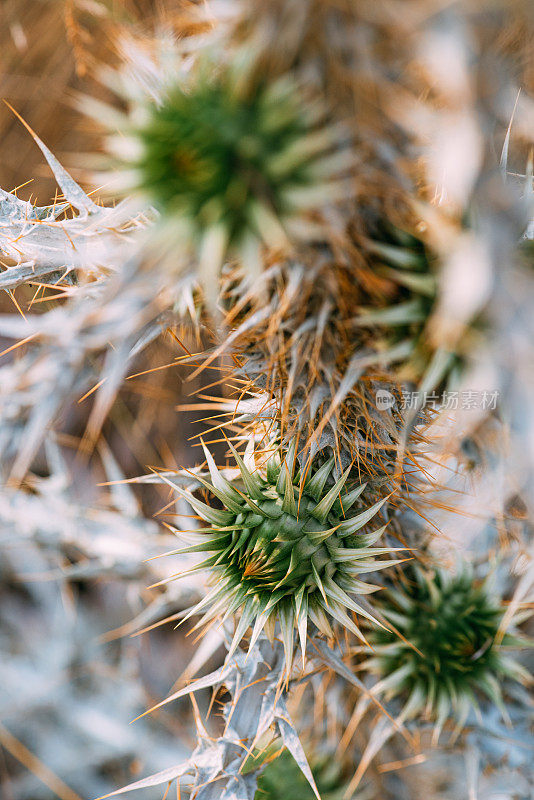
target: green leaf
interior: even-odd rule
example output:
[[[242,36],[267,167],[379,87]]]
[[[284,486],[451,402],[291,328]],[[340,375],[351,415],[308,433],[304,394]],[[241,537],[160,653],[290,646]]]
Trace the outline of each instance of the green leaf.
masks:
[[[354,534],[359,530],[369,521],[373,518],[384,504],[388,498],[384,498],[372,506],[354,517],[344,521],[340,524],[338,532],[340,536],[344,536]]]
[[[307,478],[305,484],[305,490],[307,494],[310,494],[318,503],[323,492],[324,486],[332,470],[335,460],[332,456],[328,461],[319,468],[312,476]]]
[[[310,513],[320,521],[325,522],[331,509],[346,481],[353,466],[349,466],[341,477]]]
[[[259,479],[251,474],[241,458],[233,446],[230,441],[227,442],[240,471],[245,486],[248,493],[254,500],[259,501],[263,500],[263,494],[261,490],[261,483]]]

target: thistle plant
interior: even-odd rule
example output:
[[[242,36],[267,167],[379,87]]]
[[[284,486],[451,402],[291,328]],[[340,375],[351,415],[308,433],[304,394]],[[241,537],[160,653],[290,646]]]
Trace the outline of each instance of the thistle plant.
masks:
[[[401,412],[402,389],[408,385],[417,386],[426,378],[434,384],[450,376],[453,359],[425,344],[424,331],[430,320],[436,294],[436,257],[432,257],[420,239],[385,223],[378,230],[369,226],[368,236],[361,245],[362,263],[351,267],[338,263],[329,245],[301,250],[298,259],[273,259],[252,291],[241,270],[229,266],[223,273],[220,304],[224,309],[228,335],[216,349],[207,353],[206,366],[223,352],[231,352],[238,364],[236,376],[249,381],[248,390],[273,398],[286,442],[296,435],[305,453],[313,455],[318,451],[332,451],[343,465],[353,462],[357,469],[380,480],[390,479],[395,472],[406,420]],[[421,441],[422,428],[412,433],[409,445],[413,450]],[[379,391],[385,392],[389,402],[384,407],[376,404]],[[357,238],[351,246],[361,244]]]
[[[506,10],[523,2],[473,3],[332,3],[325,0],[276,0],[216,2],[184,3],[167,18],[173,33],[114,42],[126,63],[98,74],[117,99],[117,108],[87,96],[80,104],[106,127],[99,163],[114,201],[107,206],[73,180],[34,134],[64,196],[40,207],[12,192],[0,193],[0,287],[19,314],[1,313],[0,419],[1,472],[11,480],[0,496],[0,516],[6,524],[7,603],[2,605],[0,633],[9,644],[8,684],[22,688],[10,608],[18,568],[11,538],[27,537],[36,563],[48,565],[60,580],[93,580],[92,591],[101,597],[103,579],[122,575],[134,592],[135,620],[115,620],[120,633],[157,626],[173,663],[183,630],[164,630],[168,622],[186,622],[202,639],[171,695],[152,706],[180,727],[169,703],[192,696],[195,728],[179,765],[146,764],[156,772],[116,792],[185,783],[194,800],[263,800],[353,797],[365,772],[373,773],[363,796],[389,798],[391,786],[408,786],[402,757],[385,761],[388,743],[424,744],[430,724],[437,742],[449,717],[457,724],[450,748],[468,749],[471,723],[494,729],[497,709],[528,731],[527,671],[507,650],[525,643],[521,630],[531,614],[534,582],[528,520],[510,519],[509,487],[531,481],[533,348],[528,304],[533,293],[530,244],[517,245],[526,230],[525,202],[500,181],[487,131],[506,131],[504,167],[514,139],[507,103],[532,79],[507,58]],[[457,489],[473,476],[439,486],[434,475],[463,472],[459,456],[465,431],[442,414],[438,431],[421,405],[414,415],[403,414],[403,391],[443,387],[474,355],[480,314],[488,330],[495,388],[508,385],[501,421],[478,430],[477,486],[499,477],[499,491],[483,511],[498,533],[472,538],[457,514],[458,535],[447,537],[435,522],[463,507]],[[76,478],[109,479],[119,503],[103,515],[88,507],[108,492],[94,492],[87,503],[63,492],[45,457],[55,439],[83,455],[68,461]],[[143,512],[152,514],[155,493],[171,487],[156,513],[180,519],[171,529],[183,546],[162,539],[142,545],[156,523],[146,525],[123,483],[151,464],[152,472],[137,482],[158,484]],[[225,434],[204,448],[204,463],[190,470],[175,467],[194,460],[173,409],[221,411],[209,430]],[[454,574],[428,566],[441,551],[454,563],[462,546],[507,566],[506,585],[498,589],[466,568]],[[173,378],[189,364],[207,385],[192,388],[200,399],[185,404]],[[492,450],[491,431],[504,430],[510,417],[513,441],[523,440],[508,462]],[[125,517],[129,549],[94,536]],[[274,742],[286,748],[278,757],[250,765],[251,756]],[[496,764],[482,734],[477,743],[485,768]],[[162,544],[173,558],[142,565]],[[152,343],[164,338],[168,359],[153,358]],[[215,465],[227,444],[237,467]],[[154,690],[160,698],[171,682],[165,673]],[[153,374],[172,376],[161,395]],[[49,524],[50,510],[59,509],[63,525]],[[516,758],[517,770],[528,780],[529,764]],[[70,599],[54,596],[51,614]],[[92,447],[106,456],[94,467]],[[128,389],[143,399],[122,402]],[[211,671],[188,684],[212,660]],[[310,746],[310,764],[297,732]],[[191,440],[205,435],[191,424]],[[518,10],[518,29],[529,27]]]
[[[157,99],[147,94],[143,100],[138,87],[130,91],[127,80],[124,85],[129,114],[121,115],[108,109],[110,124],[121,132],[107,137],[107,146],[122,174],[121,186],[130,193],[137,193],[158,210],[162,229],[174,244],[189,245],[190,254],[199,259],[198,271],[209,299],[215,298],[219,270],[227,255],[237,257],[256,278],[261,269],[261,246],[287,249],[291,240],[314,239],[321,230],[319,215],[334,200],[347,193],[338,179],[353,162],[346,135],[340,127],[329,124],[320,102],[288,76],[270,81],[260,74],[249,52],[237,53],[229,64],[218,51],[205,47],[188,73],[178,65],[174,77],[163,84]],[[94,113],[101,117],[100,103]]]
[[[467,568],[453,576],[442,570],[429,572],[417,567],[408,569],[398,587],[387,590],[387,601],[381,609],[384,616],[398,632],[373,631],[370,635],[375,652],[365,665],[381,677],[374,689],[389,698],[397,697],[403,702],[402,719],[410,719],[422,715],[434,721],[436,737],[449,716],[455,716],[458,730],[462,728],[472,707],[478,708],[477,695],[484,696],[504,712],[502,684],[505,679],[527,683],[531,680],[528,671],[506,653],[510,647],[526,646],[528,641],[511,633],[512,622],[505,622],[506,606],[491,592],[491,580],[474,582],[472,571]]]
[[[334,465],[333,457],[317,469],[295,470],[296,446],[294,442],[283,462],[275,455],[268,460],[264,470],[251,471],[231,445],[241,479],[232,483],[221,477],[207,448],[205,452],[211,475],[211,483],[197,475],[199,482],[224,504],[222,509],[212,507],[179,487],[175,487],[202,519],[211,524],[207,529],[186,533],[176,530],[176,534],[191,543],[177,553],[209,553],[194,569],[211,571],[216,583],[211,592],[191,610],[190,615],[205,612],[198,623],[200,627],[218,617],[241,612],[230,649],[231,655],[252,624],[251,648],[264,628],[272,638],[278,622],[284,646],[287,674],[291,669],[294,646],[294,629],[298,630],[303,659],[305,659],[308,619],[326,636],[333,639],[332,619],[364,641],[365,637],[349,612],[381,626],[364,598],[379,587],[361,580],[359,576],[399,563],[396,559],[383,561],[379,557],[393,549],[387,546],[373,547],[383,535],[385,526],[365,534],[364,528],[376,516],[387,498],[365,505],[365,483],[344,491],[350,468],[328,488]]]

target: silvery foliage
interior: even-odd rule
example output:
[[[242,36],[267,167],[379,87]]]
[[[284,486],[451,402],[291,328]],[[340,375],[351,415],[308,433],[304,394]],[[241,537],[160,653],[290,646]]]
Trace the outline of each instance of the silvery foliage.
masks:
[[[0,252],[14,263],[0,274],[0,288],[10,292],[23,284],[63,284],[58,293],[65,293],[67,301],[43,314],[0,315],[0,336],[10,340],[28,342],[27,352],[20,358],[10,358],[0,368],[0,448],[4,470],[9,466],[11,479],[21,481],[39,449],[46,429],[54,424],[69,400],[78,399],[99,382],[88,426],[89,438],[95,440],[116,393],[136,356],[168,326],[194,307],[192,296],[193,281],[189,275],[176,276],[153,265],[148,266],[144,249],[154,211],[141,212],[125,202],[111,208],[98,206],[68,174],[42,142],[34,136],[54,174],[66,201],[39,208],[4,191],[0,196]]]
[[[17,558],[17,546],[34,548],[48,564],[47,579],[87,581],[108,577],[132,582],[139,588],[162,581],[178,571],[185,570],[194,563],[191,558],[180,556],[158,557],[174,547],[176,540],[170,534],[162,534],[158,525],[142,516],[140,507],[130,486],[123,482],[123,476],[110,452],[102,447],[101,456],[106,475],[111,482],[109,499],[99,495],[93,508],[94,497],[85,498],[75,491],[71,468],[54,439],[50,435],[45,441],[47,478],[28,476],[32,491],[28,492],[7,486],[0,491],[0,546],[5,547],[6,562],[13,558],[17,573],[26,563],[26,557]],[[165,582],[165,591],[157,595],[130,623],[132,631],[155,622],[178,608],[184,609],[202,595],[203,585],[199,578],[188,580],[186,576],[182,582]]]
[[[224,731],[217,739],[210,736],[198,714],[196,719],[198,742],[192,755],[181,763],[116,791],[113,796],[134,790],[184,780],[195,800],[254,800],[259,770],[243,773],[243,767],[254,747],[262,736],[274,728],[310,783],[318,797],[313,777],[297,733],[289,714],[286,703],[286,694],[280,686],[280,677],[284,668],[284,651],[281,642],[270,643],[263,634],[248,653],[239,649],[218,669],[173,694],[163,702],[167,703],[206,688],[217,689],[224,686],[231,698],[223,705]]]
[[[531,512],[534,484],[534,391],[534,317],[532,313],[534,306],[534,267],[530,265],[530,270],[521,270],[515,265],[510,265],[508,269],[503,269],[490,306],[493,333],[489,356],[495,382],[501,389],[501,401],[505,422],[509,425],[512,444],[508,461],[506,465],[509,479],[515,482]]]
[[[16,738],[48,769],[13,767],[8,784],[14,796],[48,800],[50,792],[42,778],[52,772],[83,797],[97,797],[132,779],[132,765],[149,771],[162,769],[180,754],[187,757],[188,749],[165,723],[148,718],[129,724],[146,706],[142,680],[154,681],[143,662],[141,642],[126,635],[198,600],[199,585],[173,583],[146,606],[140,599],[140,589],[185,566],[170,558],[146,562],[147,555],[155,555],[169,549],[173,537],[160,535],[156,524],[143,518],[128,485],[113,486],[109,500],[99,496],[96,507],[75,492],[62,453],[52,440],[46,442],[48,477],[28,476],[32,492],[4,487],[0,492],[0,650],[4,655],[0,660],[0,744],[9,747]],[[121,478],[109,453],[104,455],[110,480]],[[123,635],[104,641],[112,628],[119,628]],[[166,691],[167,677],[156,691]]]
[[[461,741],[435,749],[422,751],[424,758],[421,763],[413,765],[408,770],[394,771],[384,776],[383,793],[384,799],[410,800],[414,797],[429,796],[438,800],[531,800],[534,792],[534,779],[533,756],[534,752],[533,725],[534,712],[532,699],[524,689],[517,690],[509,695],[507,705],[508,720],[503,720],[500,710],[488,704],[481,707],[482,716],[478,719],[474,715],[468,720],[469,731]],[[395,746],[399,743],[394,741],[387,746],[383,754],[384,762],[406,756]]]

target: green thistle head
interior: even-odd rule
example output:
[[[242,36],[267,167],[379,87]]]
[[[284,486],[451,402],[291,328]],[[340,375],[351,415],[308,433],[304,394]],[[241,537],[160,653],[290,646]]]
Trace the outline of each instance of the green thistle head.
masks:
[[[141,185],[154,199],[159,207],[170,212],[179,211],[198,221],[199,225],[207,227],[215,221],[223,221],[231,241],[241,238],[245,231],[256,228],[256,203],[263,205],[280,218],[292,210],[288,190],[310,182],[309,163],[296,153],[289,159],[288,152],[296,146],[308,132],[308,125],[296,98],[289,92],[264,86],[256,87],[246,94],[236,92],[226,75],[210,80],[206,80],[189,90],[178,86],[173,88],[160,106],[153,108],[152,113],[138,133],[143,152],[137,163]]]
[[[501,603],[490,597],[488,582],[476,583],[468,569],[454,576],[438,570],[434,575],[416,567],[405,576],[401,587],[388,591],[381,612],[396,628],[399,634],[381,630],[372,632],[370,639],[376,650],[375,656],[367,661],[367,666],[380,675],[381,679],[375,690],[384,692],[389,697],[399,696],[407,698],[401,717],[406,720],[422,713],[436,722],[436,735],[452,712],[457,719],[459,728],[463,727],[470,709],[477,706],[475,694],[481,692],[502,708],[501,680],[506,677],[524,681],[528,676],[521,666],[505,654],[505,647],[525,643],[507,633],[499,635],[505,609]]]
[[[212,482],[199,478],[202,484],[223,503],[223,509],[208,506],[190,493],[176,487],[196,511],[212,527],[190,534],[176,533],[192,543],[178,552],[205,552],[210,555],[195,568],[212,570],[216,580],[213,590],[189,614],[206,611],[197,627],[223,614],[227,617],[237,611],[241,614],[231,648],[231,653],[252,624],[251,647],[263,629],[273,636],[275,624],[279,623],[285,651],[287,670],[291,667],[294,644],[294,628],[298,629],[304,659],[308,617],[328,638],[334,635],[328,618],[336,620],[365,642],[359,628],[349,615],[351,611],[379,625],[362,597],[378,588],[359,579],[361,574],[375,571],[399,562],[378,560],[378,556],[390,551],[389,547],[372,547],[382,535],[384,528],[368,533],[363,532],[367,523],[377,514],[385,499],[363,508],[362,500],[365,484],[344,490],[350,467],[336,483],[331,480],[335,460],[330,460],[317,469],[311,468],[301,476],[295,472],[296,449],[293,444],[282,464],[278,457],[271,457],[264,473],[247,466],[232,447],[241,475],[235,482],[229,482],[218,471],[209,452],[205,449]]]
[[[286,749],[282,753],[269,762],[258,780],[258,787],[254,800],[284,800],[288,797],[292,800],[315,800],[315,795],[302,771],[292,756]],[[317,788],[322,800],[343,800],[347,786],[340,763],[331,758],[312,756],[309,761],[312,772]]]
[[[269,82],[251,62],[250,54],[239,54],[229,64],[212,52],[200,56],[189,73],[176,71],[176,79],[165,82],[158,103],[144,103],[139,110],[139,98],[134,99],[130,115],[122,124],[122,135],[108,137],[108,147],[126,166],[126,188],[140,191],[161,213],[162,224],[179,234],[182,248],[190,241],[201,257],[199,271],[210,269],[209,278],[214,280],[228,250],[254,272],[260,269],[260,243],[282,248],[294,237],[307,239],[317,233],[316,213],[339,194],[342,185],[334,179],[353,162],[345,141],[340,141],[340,130],[322,125],[323,113],[288,77]],[[207,286],[214,297],[217,291]]]

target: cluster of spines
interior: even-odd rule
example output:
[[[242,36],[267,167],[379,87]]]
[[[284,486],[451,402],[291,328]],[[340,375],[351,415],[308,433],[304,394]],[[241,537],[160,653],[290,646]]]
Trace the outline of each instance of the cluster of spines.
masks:
[[[377,674],[380,679],[373,691],[403,701],[401,721],[421,717],[434,721],[435,741],[449,716],[455,717],[457,731],[462,729],[471,710],[478,710],[477,693],[481,693],[504,711],[501,682],[506,679],[530,683],[531,678],[519,662],[507,655],[507,648],[525,646],[529,641],[511,633],[512,621],[503,627],[506,608],[500,599],[491,596],[490,579],[479,582],[474,580],[472,570],[465,566],[455,575],[442,570],[426,570],[418,566],[410,566],[397,586],[384,593],[379,604],[383,616],[396,631],[374,630],[368,635],[375,651],[365,663],[366,667]]]
[[[175,79],[165,83],[156,104],[152,96],[140,104],[139,92],[124,82],[124,92],[131,105],[129,114],[122,115],[108,109],[110,124],[121,132],[107,137],[107,148],[116,166],[122,164],[121,187],[148,199],[160,212],[159,227],[163,240],[179,246],[194,263],[208,300],[215,301],[220,268],[228,257],[236,258],[254,279],[261,272],[262,248],[290,251],[293,245],[324,237],[324,209],[347,195],[346,177],[355,162],[345,127],[329,122],[326,112],[316,95],[307,97],[307,90],[288,75],[269,80],[259,73],[252,53],[246,50],[229,60],[216,49],[202,48],[188,73],[177,68]],[[101,116],[103,107],[100,103],[95,110]]]
[[[237,356],[239,374],[249,380],[249,391],[272,396],[283,430],[307,443],[309,453],[332,449],[345,464],[355,459],[363,473],[373,478],[391,477],[398,467],[397,459],[406,421],[401,411],[402,391],[408,380],[415,386],[426,377],[433,385],[447,377],[452,365],[452,357],[439,355],[425,344],[424,331],[432,312],[436,296],[436,278],[432,256],[419,238],[393,226],[382,226],[372,235],[363,238],[361,248],[366,265],[353,268],[338,262],[328,246],[300,252],[297,259],[277,259],[265,272],[255,293],[238,269],[228,269],[223,276],[221,295],[229,335],[215,352],[227,350]],[[392,397],[389,407],[377,406],[377,390],[386,389]],[[209,354],[206,364],[213,362],[214,353]]]
[[[337,481],[333,481],[334,458],[316,469],[312,467],[300,475],[296,467],[296,445],[294,441],[282,462],[276,454],[269,459],[263,472],[247,465],[230,444],[239,469],[239,481],[228,481],[218,470],[209,451],[204,448],[212,482],[198,475],[198,481],[224,505],[215,509],[184,489],[175,488],[211,527],[190,533],[175,532],[191,543],[179,553],[203,552],[211,554],[193,569],[213,571],[217,584],[188,615],[205,612],[196,626],[202,626],[221,616],[225,618],[239,611],[240,616],[230,650],[235,649],[249,628],[253,627],[250,643],[251,647],[263,629],[273,636],[278,621],[285,650],[287,671],[291,667],[294,648],[294,630],[297,629],[304,659],[309,618],[323,635],[334,638],[331,619],[351,631],[361,640],[366,641],[351,612],[378,626],[382,625],[363,596],[379,588],[360,580],[359,576],[399,563],[397,559],[380,559],[396,548],[372,546],[384,535],[385,525],[372,532],[362,532],[383,506],[387,498],[382,498],[356,510],[354,506],[365,497],[366,484],[355,485],[346,492],[345,487],[350,471],[350,466]]]

